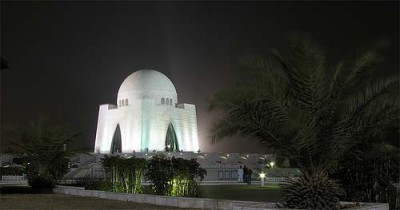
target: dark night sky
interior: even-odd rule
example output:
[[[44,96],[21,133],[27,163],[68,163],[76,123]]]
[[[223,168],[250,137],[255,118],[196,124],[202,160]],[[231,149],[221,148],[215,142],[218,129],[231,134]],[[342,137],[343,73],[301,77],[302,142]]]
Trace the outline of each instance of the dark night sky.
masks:
[[[97,121],[98,105],[106,103],[115,103],[119,86],[126,77],[136,70],[147,68],[155,69],[167,75],[175,84],[180,102],[196,104],[198,117],[200,146],[202,151],[241,152],[260,152],[265,151],[256,143],[240,138],[234,138],[215,145],[211,145],[208,130],[217,114],[207,111],[207,98],[217,91],[227,87],[238,76],[237,63],[243,56],[253,53],[264,53],[284,45],[289,35],[294,32],[309,32],[333,60],[349,57],[383,40],[388,43],[385,52],[386,58],[380,72],[397,72],[399,68],[399,1],[387,2],[160,2],[10,2],[1,1],[1,54],[9,63],[10,69],[1,71],[1,120],[2,130],[23,125],[41,114],[47,115],[56,121],[68,123],[75,131],[82,133],[80,140],[84,146],[93,147]],[[2,133],[2,140],[6,138]]]

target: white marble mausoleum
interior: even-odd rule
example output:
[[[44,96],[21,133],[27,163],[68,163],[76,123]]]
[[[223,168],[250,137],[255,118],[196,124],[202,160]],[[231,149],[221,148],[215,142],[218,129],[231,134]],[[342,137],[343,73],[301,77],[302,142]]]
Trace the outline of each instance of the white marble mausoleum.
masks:
[[[152,70],[140,70],[133,73],[126,78],[121,85],[118,92],[116,105],[112,104],[106,104],[100,105],[97,127],[94,152],[103,154],[124,153],[155,151],[168,151],[172,152],[179,151],[190,151],[195,152],[199,150],[197,125],[196,110],[193,104],[178,103],[178,96],[174,85],[168,77],[158,71]]]

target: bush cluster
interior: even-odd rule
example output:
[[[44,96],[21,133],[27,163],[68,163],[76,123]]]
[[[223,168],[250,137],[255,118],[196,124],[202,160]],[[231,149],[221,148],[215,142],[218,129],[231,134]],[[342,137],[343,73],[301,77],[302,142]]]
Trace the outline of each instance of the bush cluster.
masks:
[[[83,186],[84,186],[86,190],[93,190],[108,191],[112,191],[113,187],[111,182],[104,180],[97,180],[89,179],[91,180],[86,180]]]
[[[198,196],[198,191],[197,184],[195,180],[196,178],[203,179],[206,174],[206,170],[200,167],[200,164],[194,159],[188,160],[181,158],[167,158],[161,155],[159,155],[154,157],[148,161],[148,166],[146,174],[146,178],[152,182],[151,186],[153,191],[157,194],[163,195],[178,196]]]
[[[106,156],[102,160],[102,164],[106,172],[106,181],[88,181],[85,185],[86,189],[106,190],[107,191],[134,193],[143,193],[143,187],[142,182],[145,178],[151,182],[151,188],[155,194],[175,196],[198,196],[198,191],[196,181],[197,178],[202,180],[206,174],[206,170],[201,168],[199,163],[195,159],[187,160],[180,158],[167,158],[162,155],[157,155],[148,160],[141,158],[132,157],[130,158],[124,158],[117,156]]]
[[[303,209],[338,209],[340,205],[339,201],[340,191],[339,185],[335,182],[329,179],[327,173],[321,171],[309,173],[304,172],[299,179],[288,179],[284,185],[285,195],[284,202],[286,207],[290,208]]]
[[[51,176],[41,175],[35,175],[37,176],[33,176],[29,177],[28,182],[29,185],[33,188],[53,188],[55,184],[53,179]]]

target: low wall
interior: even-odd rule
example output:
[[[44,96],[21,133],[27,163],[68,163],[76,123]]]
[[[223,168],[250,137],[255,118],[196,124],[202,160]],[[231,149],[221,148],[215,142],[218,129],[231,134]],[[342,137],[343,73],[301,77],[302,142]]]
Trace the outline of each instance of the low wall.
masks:
[[[177,197],[141,194],[121,193],[100,191],[92,190],[85,190],[81,187],[74,187],[58,186],[52,190],[57,193],[90,197],[95,197],[114,200],[125,201],[129,201],[139,203],[144,203],[157,205],[164,206],[168,206],[182,208],[212,209],[225,209],[240,210],[249,209],[247,210],[275,209],[276,203],[249,202],[251,201],[237,201],[225,200],[202,198]]]
[[[361,202],[359,203],[361,206],[350,208],[347,209],[356,210],[389,210],[389,205],[386,203],[367,203]],[[341,205],[350,204],[354,204],[354,202],[341,202]]]
[[[63,194],[75,195],[87,197],[95,197],[114,200],[125,201],[129,201],[139,203],[143,203],[164,206],[168,206],[182,208],[213,209],[230,210],[277,210],[277,203],[242,201],[225,200],[204,198],[175,197],[143,194],[120,193],[92,190],[86,190],[82,187],[76,187],[58,186],[52,190],[53,192]],[[361,207],[350,208],[348,209],[369,210],[389,210],[388,204],[362,203]],[[341,202],[344,204],[350,202]]]

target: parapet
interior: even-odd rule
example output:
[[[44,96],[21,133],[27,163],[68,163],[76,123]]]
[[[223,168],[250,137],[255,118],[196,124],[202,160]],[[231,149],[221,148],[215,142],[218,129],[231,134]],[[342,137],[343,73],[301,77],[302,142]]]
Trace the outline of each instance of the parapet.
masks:
[[[100,105],[100,110],[108,110],[117,109],[118,107],[116,105],[112,104],[104,104]]]

